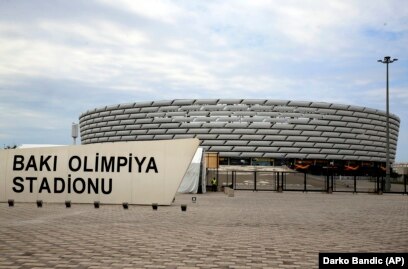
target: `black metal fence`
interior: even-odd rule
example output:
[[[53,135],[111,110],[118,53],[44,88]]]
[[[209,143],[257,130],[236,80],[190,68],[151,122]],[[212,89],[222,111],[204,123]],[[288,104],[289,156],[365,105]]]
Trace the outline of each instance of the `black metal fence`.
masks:
[[[213,169],[207,170],[207,185],[211,185],[210,179],[214,177],[218,179],[217,182],[219,191],[226,186],[230,187],[236,190],[265,191],[301,191],[306,192],[310,191],[321,192],[341,192],[364,193],[393,193],[408,194],[408,180],[406,175],[396,178],[391,178],[391,188],[388,190],[385,189],[385,177],[381,176],[353,176],[331,175],[315,175],[297,172],[242,171],[238,170],[232,171],[225,171]]]

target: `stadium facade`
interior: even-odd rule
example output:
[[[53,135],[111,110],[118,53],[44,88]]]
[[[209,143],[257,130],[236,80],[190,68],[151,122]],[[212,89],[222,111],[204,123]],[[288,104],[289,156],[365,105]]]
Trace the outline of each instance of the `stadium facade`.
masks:
[[[80,128],[82,144],[128,141],[179,139],[197,137],[205,151],[218,153],[220,165],[280,165],[284,163],[296,169],[314,172],[329,166],[344,172],[357,170],[363,173],[382,171],[386,161],[386,112],[379,110],[358,106],[320,102],[248,99],[179,99],[171,100],[129,103],[96,108],[87,111],[80,116]],[[400,120],[398,116],[390,114],[390,156],[392,163],[396,152]]]

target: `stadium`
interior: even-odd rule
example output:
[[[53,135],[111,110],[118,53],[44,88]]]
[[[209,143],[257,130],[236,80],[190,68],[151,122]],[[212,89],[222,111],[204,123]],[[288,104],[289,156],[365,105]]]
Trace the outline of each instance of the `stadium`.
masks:
[[[200,141],[200,145],[207,154],[217,155],[217,167],[243,166],[248,167],[266,167],[284,166],[310,174],[325,174],[348,175],[383,176],[385,172],[386,148],[386,113],[380,110],[352,105],[317,102],[278,100],[244,99],[179,99],[175,100],[154,101],[120,104],[92,109],[80,115],[80,131],[82,144],[101,143],[123,141],[163,140],[197,137]],[[394,162],[397,144],[400,120],[398,116],[390,114],[390,161]]]

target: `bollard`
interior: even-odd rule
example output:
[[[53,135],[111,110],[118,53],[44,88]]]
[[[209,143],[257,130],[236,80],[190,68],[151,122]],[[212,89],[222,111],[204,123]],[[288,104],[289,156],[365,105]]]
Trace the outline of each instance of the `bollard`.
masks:
[[[330,186],[327,191],[328,194],[332,194],[333,190],[332,186],[331,188]]]
[[[65,200],[65,204],[66,208],[71,208],[71,201],[67,200],[66,202]]]
[[[234,189],[229,188],[228,191],[228,197],[234,197]]]
[[[124,209],[128,209],[128,204],[129,203],[125,202],[122,204],[123,208]]]
[[[182,204],[181,207],[181,211],[185,212],[187,209],[187,205],[186,204]]]

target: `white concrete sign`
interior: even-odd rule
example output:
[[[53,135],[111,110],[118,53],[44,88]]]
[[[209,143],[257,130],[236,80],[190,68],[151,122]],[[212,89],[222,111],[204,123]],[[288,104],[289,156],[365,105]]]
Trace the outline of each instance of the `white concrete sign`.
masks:
[[[15,202],[34,202],[39,199],[48,202],[62,202],[69,200],[73,203],[92,203],[96,201],[111,204],[120,204],[124,202],[131,204],[149,204],[170,205],[185,173],[199,145],[199,140],[195,139],[172,140],[110,143],[57,147],[0,150],[0,201],[5,202],[9,199],[14,199]]]

